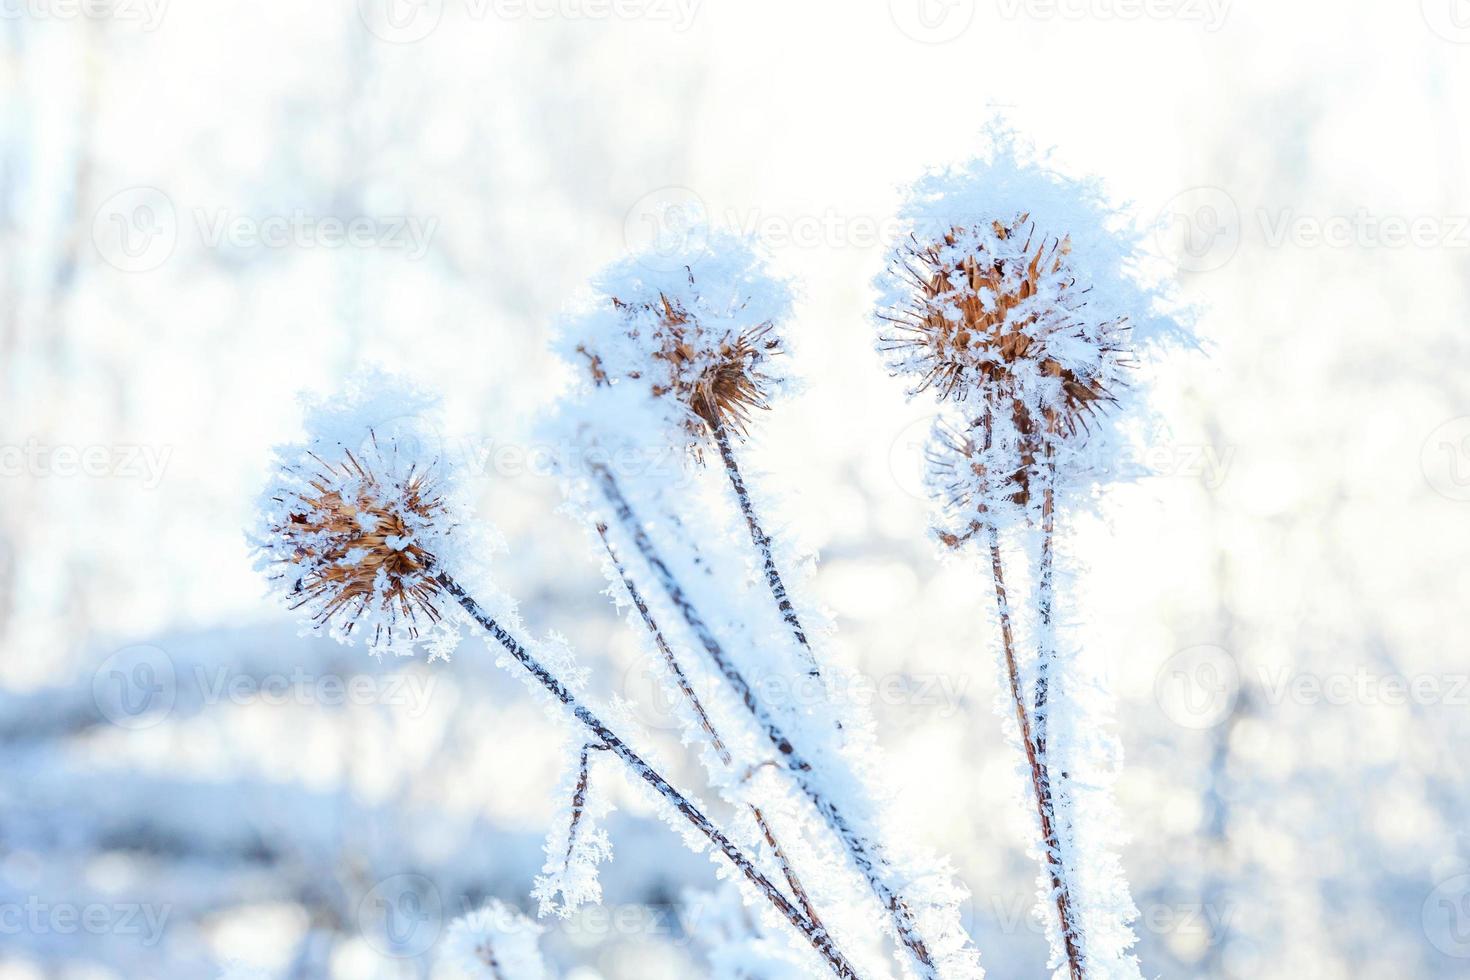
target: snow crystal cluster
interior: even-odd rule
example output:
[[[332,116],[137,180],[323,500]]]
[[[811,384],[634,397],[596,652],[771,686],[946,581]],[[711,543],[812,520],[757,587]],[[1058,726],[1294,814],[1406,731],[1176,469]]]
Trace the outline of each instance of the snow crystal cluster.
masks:
[[[609,796],[594,779],[593,768],[602,753],[597,746],[588,744],[570,756],[571,764],[556,794],[557,799],[570,801],[558,815],[544,846],[546,858],[542,873],[536,880],[532,894],[539,904],[538,914],[568,917],[582,905],[600,903],[602,894],[598,866],[612,858],[613,846],[601,823],[613,807]]]

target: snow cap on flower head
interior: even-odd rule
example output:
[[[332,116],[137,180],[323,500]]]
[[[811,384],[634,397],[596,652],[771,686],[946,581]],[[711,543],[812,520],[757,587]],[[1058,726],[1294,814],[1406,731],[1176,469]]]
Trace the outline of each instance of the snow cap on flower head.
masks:
[[[1150,264],[1140,235],[1105,198],[1097,181],[1073,179],[1048,168],[1048,161],[1006,129],[991,128],[988,155],[924,176],[911,187],[899,215],[901,234],[891,250],[887,270],[877,278],[879,349],[893,372],[911,377],[914,394],[931,388],[942,398],[966,399],[991,387],[1017,384],[1027,362],[1051,380],[1047,393],[1061,416],[1075,418],[1103,399],[1132,355],[1189,339],[1189,329],[1170,308],[1177,306],[1168,290],[1146,280],[1141,272]]]
[[[659,406],[672,438],[697,455],[709,429],[718,424],[743,434],[753,412],[769,407],[770,398],[783,379],[776,358],[784,352],[779,327],[791,310],[791,292],[788,283],[774,276],[749,241],[728,233],[712,231],[685,255],[660,255],[657,264],[636,255],[610,266],[594,281],[592,302],[569,318],[565,331],[566,355],[580,365],[592,387],[639,385]]]
[[[1131,374],[1141,355],[1190,338],[1169,294],[1142,278],[1147,262],[1140,238],[1106,202],[1095,182],[1074,180],[1051,170],[1008,132],[996,129],[988,156],[918,180],[901,211],[902,236],[892,249],[887,270],[879,277],[878,348],[891,370],[910,379],[910,395],[932,391],[954,414],[937,423],[929,454],[929,488],[945,512],[938,533],[947,544],[961,543],[978,525],[1034,516],[1034,487],[1043,467],[1074,490],[1117,473],[1117,411],[1133,390]]]
[[[932,387],[941,399],[974,400],[1009,409],[1024,432],[1039,427],[1052,432],[1073,432],[1101,407],[1116,400],[1113,392],[1122,386],[1127,316],[1099,319],[1087,307],[1087,287],[1079,287],[1069,263],[1070,237],[1047,237],[1025,212],[1003,221],[955,224],[930,242],[912,236],[899,246],[895,269],[912,287],[897,306],[881,314],[890,328],[881,335],[880,346],[894,369],[917,376],[913,394]]]
[[[451,471],[443,457],[433,420],[437,399],[381,372],[366,372],[351,379],[342,397],[306,402],[306,441],[277,447],[271,481],[260,499],[257,527],[252,537],[259,569],[265,571],[290,608],[303,610],[315,628],[324,628],[343,643],[361,638],[373,651],[408,655],[423,640],[434,654],[445,653],[455,634],[443,616],[444,588],[437,579],[439,564],[455,555],[465,535],[465,517]]]

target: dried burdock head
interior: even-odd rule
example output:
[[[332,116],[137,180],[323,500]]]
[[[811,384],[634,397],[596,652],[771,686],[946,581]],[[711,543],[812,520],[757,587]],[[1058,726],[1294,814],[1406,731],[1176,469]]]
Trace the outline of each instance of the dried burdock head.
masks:
[[[348,635],[363,621],[370,621],[375,632],[367,642],[392,646],[400,639],[418,639],[421,628],[439,622],[442,587],[435,579],[434,557],[421,541],[424,533],[446,517],[446,509],[429,471],[410,466],[401,477],[377,471],[371,462],[348,450],[340,460],[329,461],[313,456],[319,466],[304,476],[305,486],[280,496],[280,517],[268,527],[280,565],[296,608],[307,607],[318,626],[332,624]]]
[[[1013,529],[1055,515],[1062,500],[1071,509],[1094,507],[1100,487],[1137,469],[1124,463],[1128,446],[1149,421],[1148,406],[1134,369],[1139,362],[1191,342],[1191,317],[1156,264],[1137,220],[1109,201],[1099,180],[1069,176],[1025,140],[997,124],[977,157],[923,174],[908,189],[898,214],[904,234],[893,244],[885,270],[876,278],[878,348],[893,374],[904,376],[912,394],[931,392],[950,416],[951,437],[931,440],[928,476],[940,530],[957,546],[978,527]]]
[[[739,436],[746,433],[755,413],[768,408],[781,379],[775,359],[785,351],[777,329],[790,310],[790,295],[786,284],[769,273],[749,242],[724,233],[711,233],[706,250],[678,269],[652,269],[633,258],[612,268],[599,278],[594,308],[574,319],[574,353],[587,369],[594,387],[620,386],[629,382],[642,386],[691,454],[698,456],[712,429],[720,426]]]
[[[341,397],[316,404],[308,414],[306,443],[279,447],[273,478],[260,499],[260,514],[252,537],[258,564],[287,605],[342,642],[362,641],[376,652],[410,653],[421,640],[428,645],[432,656],[447,654],[458,631],[444,615],[445,590],[437,579],[444,561],[463,571],[464,518],[452,491],[451,474],[438,455],[434,428],[420,413],[433,407],[433,400],[385,375],[371,374],[359,379]]]
[[[712,428],[720,424],[744,434],[753,411],[768,410],[776,378],[768,371],[770,359],[784,352],[770,321],[741,329],[710,329],[682,303],[661,293],[655,303],[635,304],[613,297],[613,305],[627,316],[632,330],[649,330],[653,341],[652,356],[661,368],[650,372],[651,393],[656,397],[672,396],[694,417],[688,421],[697,436],[700,421]],[[598,367],[594,358],[594,377]]]
[[[1015,413],[1020,430],[1070,435],[1087,426],[1088,416],[1115,400],[1111,389],[1119,383],[1125,321],[1098,321],[1087,317],[1085,288],[1079,287],[1069,269],[1070,239],[1041,235],[1024,212],[1008,222],[994,221],[987,227],[954,226],[938,240],[925,242],[911,236],[897,251],[890,273],[904,282],[904,302],[879,314],[889,327],[881,334],[879,347],[896,370],[918,376],[912,394],[933,388],[941,398],[967,402],[978,399],[994,410]]]

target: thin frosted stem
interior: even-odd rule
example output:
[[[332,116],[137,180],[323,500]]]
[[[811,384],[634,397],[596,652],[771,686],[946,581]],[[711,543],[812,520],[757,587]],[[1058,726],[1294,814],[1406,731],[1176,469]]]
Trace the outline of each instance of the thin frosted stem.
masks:
[[[748,527],[752,542],[761,558],[768,588],[783,620],[787,625],[803,654],[809,677],[820,678],[820,670],[805,631],[796,612],[775,562],[772,549],[772,540],[762,527],[736,459],[724,423],[717,417],[709,423],[731,484]]]
[[[607,526],[599,522],[597,529],[610,559],[635,607],[664,659],[667,669],[698,719],[699,726],[705,733],[726,769],[733,767],[733,758],[707,712],[643,597],[614,548],[607,534]],[[748,804],[749,809],[796,899],[811,922],[825,932],[825,927],[798,875],[761,809],[753,804]]]
[[[576,843],[576,834],[585,810],[586,800],[590,785],[590,753],[594,750],[608,750],[605,744],[588,742],[582,746],[580,753],[578,777],[575,785],[570,807],[570,815],[567,846],[564,864],[569,866]]]
[[[1012,617],[1005,581],[998,529],[992,526],[988,528],[996,597],[1009,685],[1022,743],[1030,770],[1034,796],[1036,800],[1046,854],[1046,861],[1059,918],[1060,930],[1072,980],[1084,980],[1083,958],[1073,916],[1072,903],[1051,806],[1050,778],[1045,763],[1039,756],[1019,676]]]
[[[505,975],[497,959],[493,945],[488,938],[483,938],[476,947],[475,954],[487,968],[493,980],[508,980]]]
[[[459,604],[472,619],[483,628],[545,688],[564,705],[595,739],[620,758],[632,772],[645,782],[708,839],[785,918],[806,937],[811,946],[825,959],[835,975],[846,980],[859,980],[856,971],[835,946],[826,932],[815,925],[757,868],[752,860],[706,817],[703,813],[635,752],[532,655],[522,643],[495,620],[446,572],[440,571],[435,579]]]
[[[847,851],[852,862],[892,920],[896,934],[920,976],[928,980],[939,980],[935,963],[907,901],[888,884],[887,875],[892,872],[878,844],[861,835],[815,782],[813,767],[786,736],[780,726],[755,696],[754,691],[722,646],[652,542],[611,473],[604,465],[591,467],[618,523],[623,526],[669,599],[714,664],[767,737],[799,787]]]
[[[1050,669],[1056,658],[1056,646],[1054,614],[1055,467],[1052,444],[1047,442],[1044,450],[1045,472],[1042,499],[1042,537],[1037,590],[1038,638],[1037,674],[1034,695],[1037,751],[1043,763],[1047,763],[1048,713]],[[1052,788],[1060,792],[1061,786]],[[1049,798],[1046,805],[1052,806]]]

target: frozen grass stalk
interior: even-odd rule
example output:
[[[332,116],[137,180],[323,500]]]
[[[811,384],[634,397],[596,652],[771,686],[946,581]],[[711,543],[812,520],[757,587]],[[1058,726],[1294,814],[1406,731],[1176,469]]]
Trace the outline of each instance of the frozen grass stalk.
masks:
[[[724,648],[649,538],[610,470],[599,465],[593,469],[617,521],[629,530],[638,550],[690,630],[700,642],[716,669],[724,677],[777,753],[779,763],[792,774],[805,796],[847,851],[853,863],[892,918],[898,939],[908,952],[921,977],[937,977],[934,960],[907,901],[890,884],[884,866],[887,862],[877,844],[859,833],[835,802],[828,798],[815,777],[815,769],[786,735],[782,726],[756,696],[755,691]]]

